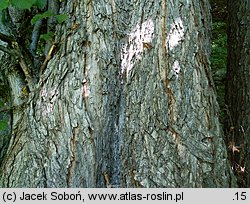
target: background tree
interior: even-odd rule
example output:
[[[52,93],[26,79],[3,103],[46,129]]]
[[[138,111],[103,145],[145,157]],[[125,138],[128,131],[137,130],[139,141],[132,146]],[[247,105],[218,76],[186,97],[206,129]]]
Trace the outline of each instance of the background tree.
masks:
[[[220,119],[222,126],[224,122],[225,111],[226,107],[225,106],[225,84],[226,80],[227,62],[227,0],[211,0],[212,14],[212,27],[211,54],[211,68],[217,96],[218,103],[220,107]]]
[[[250,2],[247,0],[238,1],[228,0],[229,23],[228,28],[228,57],[227,76],[226,99],[226,103],[228,106],[229,112],[228,117],[226,122],[227,138],[231,152],[231,160],[235,172],[238,178],[239,184],[246,187],[250,187],[250,154],[249,150],[250,140],[250,99],[249,95],[250,85],[250,71],[249,67],[250,63],[249,51],[250,45],[250,27],[249,29],[250,20],[248,16],[250,12]]]
[[[9,75],[9,69],[16,70],[16,77],[22,79],[22,86],[13,85],[19,89],[10,98],[12,105],[12,137],[1,166],[1,187],[102,187],[106,186],[127,187],[228,187],[236,185],[227,159],[227,155],[218,118],[218,106],[216,101],[209,63],[210,49],[210,30],[211,22],[208,1],[193,0],[189,1],[165,1],[141,0],[133,2],[120,0],[114,1],[93,1],[64,1],[60,3],[60,13],[70,16],[64,24],[55,26],[55,38],[51,41],[52,55],[48,52],[44,61],[38,71],[25,73],[22,62],[19,56],[16,67],[10,63],[5,74]],[[23,83],[28,85],[28,93],[21,97],[23,90]],[[14,88],[8,78],[9,89],[12,94]],[[11,55],[9,50],[4,45],[1,49]],[[35,72],[41,73],[36,84]],[[14,102],[15,98],[22,99],[20,105]],[[5,61],[14,61],[3,54]],[[15,41],[14,47],[22,45]],[[14,40],[8,40],[9,47]]]

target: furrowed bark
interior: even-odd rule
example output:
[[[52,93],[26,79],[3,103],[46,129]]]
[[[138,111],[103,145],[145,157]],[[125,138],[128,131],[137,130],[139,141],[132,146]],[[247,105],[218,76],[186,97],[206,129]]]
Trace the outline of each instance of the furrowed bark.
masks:
[[[62,3],[60,13],[69,13],[69,19],[61,26],[57,26],[55,42],[60,42],[58,51],[50,60],[39,82],[39,89],[24,112],[15,136],[2,167],[1,186],[6,187],[202,187],[224,187],[235,186],[235,181],[228,163],[226,151],[218,119],[218,107],[210,74],[209,59],[210,52],[209,41],[210,16],[207,1],[165,1],[141,0],[136,2],[107,0],[93,1],[69,1]]]
[[[227,115],[226,128],[227,144],[230,150],[230,158],[235,173],[238,179],[239,185],[243,187],[250,187],[250,154],[249,150],[250,140],[250,130],[249,126],[250,116],[250,91],[249,93],[250,87],[250,71],[249,67],[250,63],[249,51],[250,45],[250,31],[249,26],[250,20],[247,15],[250,11],[250,2],[246,0],[238,1],[237,2],[229,0],[228,3],[229,17],[228,40],[228,59],[227,74],[226,95],[225,100],[228,107],[229,114]]]

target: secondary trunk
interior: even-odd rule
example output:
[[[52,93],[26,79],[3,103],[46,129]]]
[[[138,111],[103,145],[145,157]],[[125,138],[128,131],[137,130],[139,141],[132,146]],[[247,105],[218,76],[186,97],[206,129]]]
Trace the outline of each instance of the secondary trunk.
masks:
[[[250,153],[249,149],[250,141],[250,91],[250,57],[249,53],[250,43],[250,27],[249,29],[250,20],[249,16],[250,10],[250,1],[248,0],[237,1],[229,0],[228,2],[229,18],[228,41],[228,56],[226,98],[226,102],[228,106],[229,113],[226,125],[228,145],[229,145],[231,151],[230,158],[239,182],[241,186],[250,187]]]
[[[2,166],[1,187],[164,187],[224,187],[235,186],[235,181],[230,169],[218,119],[218,109],[209,67],[210,43],[210,17],[208,1],[193,0],[189,1],[158,1],[150,0],[128,1],[121,0],[93,1],[63,1],[60,12],[69,14],[69,18],[65,24],[57,27],[56,37],[57,52],[49,62],[34,92],[30,94],[27,106],[23,110],[23,117],[16,126],[13,138]]]

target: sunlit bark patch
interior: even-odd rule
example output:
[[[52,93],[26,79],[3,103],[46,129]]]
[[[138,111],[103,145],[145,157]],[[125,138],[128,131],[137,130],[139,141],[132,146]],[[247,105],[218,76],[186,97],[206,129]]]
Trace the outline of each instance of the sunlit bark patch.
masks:
[[[172,69],[174,73],[174,75],[178,78],[181,68],[179,62],[177,61],[176,60],[173,64]]]
[[[166,48],[169,48],[171,50],[176,47],[183,38],[184,36],[184,28],[183,23],[181,19],[182,18],[176,18],[174,23],[171,24],[169,34],[167,38],[166,44]]]
[[[41,97],[43,102],[42,107],[43,111],[42,112],[43,116],[47,116],[47,114],[51,113],[53,110],[54,105],[56,98],[57,100],[57,95],[59,94],[58,90],[56,88],[53,88],[49,89],[43,89],[41,92]]]
[[[128,34],[129,38],[127,43],[122,47],[121,52],[121,74],[127,73],[127,75],[131,69],[132,71],[132,69],[134,65],[134,59],[139,60],[140,60],[142,55],[143,51],[149,47],[150,47],[150,43],[152,42],[154,31],[154,22],[151,20],[147,20],[149,21],[146,21],[141,24],[137,24],[133,30]]]

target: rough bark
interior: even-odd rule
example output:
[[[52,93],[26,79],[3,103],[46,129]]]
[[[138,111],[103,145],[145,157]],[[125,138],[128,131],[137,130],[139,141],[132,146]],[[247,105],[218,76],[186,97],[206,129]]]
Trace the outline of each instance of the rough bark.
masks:
[[[227,130],[227,136],[228,146],[230,147],[231,155],[231,161],[238,178],[240,185],[250,187],[250,153],[249,149],[250,141],[250,91],[250,71],[249,67],[250,63],[250,54],[249,50],[250,46],[250,31],[249,27],[250,21],[249,15],[250,11],[250,3],[248,0],[236,1],[229,0],[228,3],[229,20],[228,37],[228,56],[226,98],[226,102],[228,106],[229,113],[226,126]]]
[[[235,186],[235,181],[230,169],[218,119],[218,107],[215,96],[213,84],[210,73],[209,60],[210,50],[209,46],[210,18],[208,1],[193,0],[189,1],[164,1],[142,0],[134,1],[112,0],[64,1],[61,5],[60,13],[69,13],[69,18],[65,24],[56,28],[56,43],[58,51],[49,62],[34,92],[30,93],[27,107],[23,109],[23,117],[15,127],[13,137],[2,167],[1,186],[6,187],[164,187],[226,187]]]
[[[1,153],[0,158],[0,164],[1,164],[8,148],[10,140],[11,140],[12,128],[16,126],[21,116],[20,111],[19,111],[22,106],[25,95],[24,97],[22,90],[26,87],[23,74],[17,69],[18,63],[9,56],[2,52],[0,54],[0,100],[2,103],[0,107],[0,116],[1,122],[3,122],[7,125],[2,129],[0,131],[0,141],[1,139],[0,148]],[[11,36],[10,31],[6,25],[0,22],[0,33],[5,36]],[[6,48],[6,42],[0,41],[0,46]],[[3,19],[3,15],[5,15],[5,12],[0,12],[0,18]]]
[[[11,128],[9,127],[11,123],[11,111],[9,110],[7,110],[3,112],[1,112],[1,110],[6,103],[7,105],[10,97],[10,93],[7,91],[8,89],[7,85],[6,87],[7,82],[6,77],[3,73],[0,72],[0,166],[4,155],[5,155],[9,144],[11,133]]]

